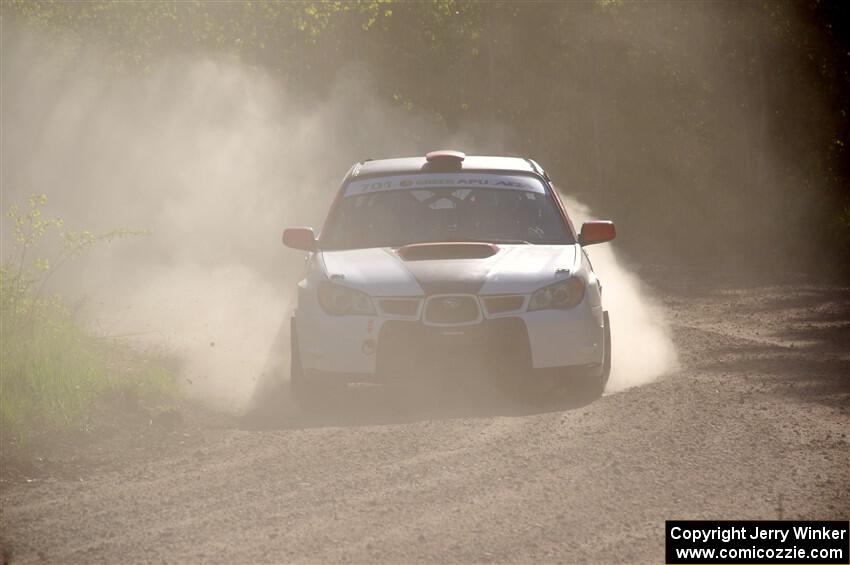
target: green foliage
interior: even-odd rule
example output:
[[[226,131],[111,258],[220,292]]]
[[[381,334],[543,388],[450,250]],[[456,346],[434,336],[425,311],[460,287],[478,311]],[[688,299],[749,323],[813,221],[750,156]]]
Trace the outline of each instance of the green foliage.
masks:
[[[121,229],[98,235],[88,231],[62,230],[65,224],[61,219],[45,217],[42,210],[48,199],[43,193],[29,197],[25,210],[16,205],[9,211],[11,238],[11,257],[0,265],[0,430],[4,436],[11,434],[24,437],[34,431],[64,426],[78,421],[93,400],[105,391],[132,391],[138,394],[161,394],[170,389],[172,380],[167,371],[152,364],[138,363],[129,367],[122,360],[126,353],[110,344],[87,334],[75,324],[70,311],[58,296],[44,297],[45,282],[58,270],[96,245],[147,232]],[[54,233],[60,242],[52,259],[37,255]]]
[[[4,305],[9,301],[9,307],[18,315],[37,312],[44,287],[54,274],[63,267],[72,259],[80,256],[98,244],[107,243],[117,239],[150,234],[145,230],[118,229],[99,234],[86,230],[63,230],[64,220],[57,218],[47,218],[42,215],[42,208],[47,202],[47,196],[43,194],[35,194],[28,198],[28,208],[23,212],[16,203],[7,214],[11,221],[12,240],[13,248],[11,264],[2,263],[3,275]],[[49,232],[58,230],[59,246],[52,257],[42,257],[30,258],[31,253],[42,244]]]
[[[448,138],[468,125],[493,124],[512,135],[489,146],[467,147],[468,151],[498,151],[537,157],[573,193],[616,219],[630,237],[618,244],[655,261],[662,254],[673,260],[729,256],[728,249],[780,264],[779,239],[800,247],[797,251],[849,249],[835,244],[850,177],[850,74],[846,2],[629,2],[618,0],[579,2],[540,2],[444,0],[414,2],[371,0],[225,2],[174,0],[151,2],[11,0],[2,4],[5,18],[44,30],[44,38],[62,37],[62,45],[100,43],[111,56],[105,64],[129,71],[150,68],[173,54],[225,55],[268,70],[282,81],[294,104],[308,105],[326,94],[341,70],[353,65],[369,87],[368,95],[420,118]],[[413,127],[403,145],[416,147],[423,135]],[[757,222],[742,211],[759,210]]]
[[[250,62],[264,59],[263,53],[272,53],[273,58],[283,56],[291,61],[307,45],[315,44],[319,38],[339,28],[341,20],[354,18],[360,31],[368,31],[393,16],[390,0],[305,2],[284,0],[272,0],[257,2],[222,2],[174,0],[151,2],[117,2],[110,0],[95,0],[83,2],[67,2],[59,0],[12,0],[8,4],[10,15],[42,30],[62,32],[64,39],[75,38],[81,43],[100,40],[110,44],[116,65],[147,68],[158,53],[173,49],[186,50],[199,49],[205,52],[220,52],[243,57]]]

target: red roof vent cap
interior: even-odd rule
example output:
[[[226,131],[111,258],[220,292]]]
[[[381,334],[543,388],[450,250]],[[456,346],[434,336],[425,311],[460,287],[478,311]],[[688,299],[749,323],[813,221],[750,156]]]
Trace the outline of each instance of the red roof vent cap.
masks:
[[[427,153],[425,157],[428,163],[447,163],[460,164],[465,158],[465,153],[454,150],[438,150]]]

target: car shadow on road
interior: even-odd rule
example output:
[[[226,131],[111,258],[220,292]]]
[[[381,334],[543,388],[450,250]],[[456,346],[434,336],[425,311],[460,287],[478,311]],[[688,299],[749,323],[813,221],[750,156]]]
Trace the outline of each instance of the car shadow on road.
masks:
[[[505,390],[486,375],[468,375],[453,386],[442,379],[442,385],[403,387],[352,387],[326,398],[327,402],[306,409],[290,397],[288,380],[289,336],[289,323],[280,328],[269,353],[249,407],[240,419],[240,427],[247,429],[294,429],[342,426],[349,427],[400,424],[420,421],[471,418],[513,417],[579,408],[588,404],[595,399],[563,391],[539,391]]]
[[[266,395],[265,401],[252,407],[242,419],[242,427],[253,429],[297,429],[323,427],[350,427],[403,424],[431,420],[506,417],[515,417],[578,408],[588,404],[589,399],[570,398],[559,396],[519,398],[494,389],[470,389],[459,391],[430,390],[426,388],[406,389],[375,387],[353,387],[328,397],[321,404],[307,407],[301,406],[289,397],[284,383],[274,394]]]

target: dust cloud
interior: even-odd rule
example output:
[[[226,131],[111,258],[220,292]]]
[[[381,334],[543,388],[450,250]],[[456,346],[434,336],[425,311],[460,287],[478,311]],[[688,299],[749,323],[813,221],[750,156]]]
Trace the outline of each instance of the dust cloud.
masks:
[[[3,42],[2,210],[32,193],[47,193],[50,213],[64,218],[67,225],[99,232],[118,227],[151,230],[151,236],[112,243],[79,260],[53,279],[54,288],[72,301],[77,316],[99,334],[157,354],[166,353],[181,359],[180,381],[187,394],[225,410],[245,410],[257,385],[285,378],[289,317],[293,304],[292,292],[303,268],[302,254],[281,248],[280,230],[287,225],[319,225],[345,170],[352,162],[370,157],[418,154],[437,147],[456,146],[470,153],[511,153],[506,133],[496,124],[466,124],[461,131],[448,131],[402,110],[377,104],[364,68],[342,71],[326,99],[306,105],[289,97],[283,84],[264,71],[231,60],[194,57],[169,58],[142,72],[113,69],[108,56],[97,48],[50,42],[30,31],[8,27]],[[636,277],[618,264],[611,249],[601,245],[591,253],[602,274],[616,338],[612,390],[645,383],[672,367],[675,357],[659,309],[647,300]],[[581,216],[587,210],[574,201],[571,208]],[[640,343],[623,337],[640,334]]]
[[[606,392],[613,392],[648,383],[675,369],[678,363],[676,350],[672,340],[670,327],[660,304],[642,283],[636,274],[629,270],[619,258],[612,244],[603,244],[590,247],[586,250],[603,285],[603,304],[609,312],[612,336],[612,370]],[[578,229],[582,222],[597,219],[587,206],[570,196],[563,196],[564,204]]]
[[[68,267],[56,277],[54,287],[75,302],[80,317],[90,322],[98,333],[159,352],[170,353],[182,359],[181,380],[188,393],[212,401],[217,407],[238,409],[245,405],[268,363],[281,326],[289,323],[290,295],[304,262],[299,254],[283,249],[279,237],[285,225],[319,223],[352,154],[382,148],[369,134],[355,130],[345,117],[359,112],[367,125],[378,121],[356,78],[343,75],[330,97],[311,112],[296,109],[281,85],[267,74],[232,61],[174,57],[143,73],[110,70],[109,57],[96,49],[68,54],[72,46],[61,44],[50,50],[38,35],[14,30],[3,41],[3,206],[22,201],[29,193],[44,192],[50,197],[48,212],[64,218],[67,225],[99,232],[118,227],[149,229],[152,236],[113,243]]]
[[[111,243],[60,273],[61,292],[77,301],[80,316],[92,324],[98,333],[181,358],[185,388],[223,407],[237,407],[245,402],[289,304],[275,279],[286,279],[293,265],[287,265],[277,235],[307,191],[307,170],[287,166],[306,155],[287,141],[321,125],[284,119],[275,86],[263,75],[225,63],[183,60],[138,77],[105,72],[102,58],[95,53],[76,58],[71,70],[64,66],[62,52],[34,53],[33,38],[21,38],[4,49],[4,204],[22,200],[30,192],[45,192],[50,199],[49,212],[64,218],[67,225],[101,232],[116,227],[150,229],[151,237]],[[319,199],[303,199],[307,206]]]

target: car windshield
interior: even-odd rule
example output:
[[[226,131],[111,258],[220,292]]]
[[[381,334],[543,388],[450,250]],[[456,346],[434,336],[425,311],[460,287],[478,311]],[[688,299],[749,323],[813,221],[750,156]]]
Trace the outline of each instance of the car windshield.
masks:
[[[347,249],[377,247],[395,247],[415,243],[443,241],[477,241],[538,244],[573,244],[574,240],[551,196],[537,178],[489,174],[456,173],[449,175],[412,175],[405,177],[374,178],[348,183],[322,234],[321,247],[327,249]]]

